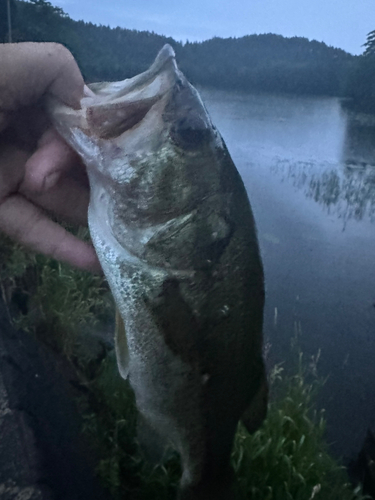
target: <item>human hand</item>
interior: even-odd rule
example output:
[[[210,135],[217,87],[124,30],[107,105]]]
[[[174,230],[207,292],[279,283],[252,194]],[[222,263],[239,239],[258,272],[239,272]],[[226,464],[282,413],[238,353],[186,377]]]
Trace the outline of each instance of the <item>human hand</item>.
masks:
[[[65,221],[77,224],[87,225],[87,211],[89,199],[89,187],[84,167],[76,154],[53,129],[43,109],[43,100],[46,95],[53,95],[73,108],[79,108],[83,90],[84,82],[75,60],[68,50],[61,45],[50,43],[22,43],[18,44],[0,44],[0,230],[29,248],[69,263],[77,267],[98,272],[100,266],[93,247],[77,238],[51,219],[49,214],[54,214]]]

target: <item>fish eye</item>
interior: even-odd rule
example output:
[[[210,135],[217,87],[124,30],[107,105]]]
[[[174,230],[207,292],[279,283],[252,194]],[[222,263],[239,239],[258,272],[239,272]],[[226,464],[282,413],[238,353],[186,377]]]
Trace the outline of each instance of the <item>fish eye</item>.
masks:
[[[182,118],[172,125],[170,132],[170,137],[176,145],[184,149],[196,149],[203,145],[210,138],[210,131],[204,123],[199,117],[189,116],[186,118]]]

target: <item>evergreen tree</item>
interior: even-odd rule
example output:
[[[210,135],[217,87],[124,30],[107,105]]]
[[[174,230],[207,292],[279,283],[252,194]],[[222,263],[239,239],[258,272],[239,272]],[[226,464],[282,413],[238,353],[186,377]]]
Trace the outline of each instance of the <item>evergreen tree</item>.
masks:
[[[371,31],[367,36],[367,40],[364,46],[366,49],[364,53],[365,56],[375,56],[375,30],[373,31]]]

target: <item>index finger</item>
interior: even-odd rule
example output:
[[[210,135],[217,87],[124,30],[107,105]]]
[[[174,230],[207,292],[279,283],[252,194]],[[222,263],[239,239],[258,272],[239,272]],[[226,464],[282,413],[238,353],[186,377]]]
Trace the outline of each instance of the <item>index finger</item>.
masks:
[[[84,81],[74,57],[64,46],[54,43],[42,43],[24,42],[26,43],[6,44],[0,44],[0,112],[9,112],[35,103],[46,93],[52,94],[68,105],[77,109],[80,105],[80,100],[83,94]]]
[[[53,258],[67,262],[73,266],[93,272],[101,272],[101,268],[93,246],[85,242],[80,240],[72,234],[66,231],[63,227],[49,219],[41,209],[31,203],[25,198],[17,193],[8,197],[0,206],[0,229],[7,235],[33,250],[53,257]]]

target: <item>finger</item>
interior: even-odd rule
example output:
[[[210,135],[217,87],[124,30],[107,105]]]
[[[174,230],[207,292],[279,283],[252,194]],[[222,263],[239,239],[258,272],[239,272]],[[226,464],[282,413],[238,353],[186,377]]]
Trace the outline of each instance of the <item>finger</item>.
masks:
[[[64,261],[76,267],[94,272],[101,272],[101,268],[93,247],[75,237],[60,226],[48,218],[43,212],[20,195],[9,196],[0,207],[0,229],[9,236],[17,241],[33,250],[47,255],[59,260]]]
[[[87,226],[87,216],[89,201],[89,188],[82,185],[72,178],[66,177],[62,179],[50,189],[40,193],[28,192],[21,186],[20,193],[25,195],[31,202],[60,217],[65,221],[78,225],[82,225]]]
[[[72,168],[72,165],[79,165],[78,156],[63,140],[54,129],[48,129],[42,136],[38,144],[38,148],[34,154],[27,161],[25,167],[25,175],[23,183],[23,187],[25,191],[36,192],[41,192],[51,189],[57,183],[64,172]]]
[[[53,95],[68,105],[76,108],[80,108],[80,100],[83,95],[83,88],[84,84],[82,76],[72,54],[62,45],[54,43],[37,43],[28,42],[15,44],[0,44],[0,110],[5,111],[11,111],[35,103],[46,93]]]

